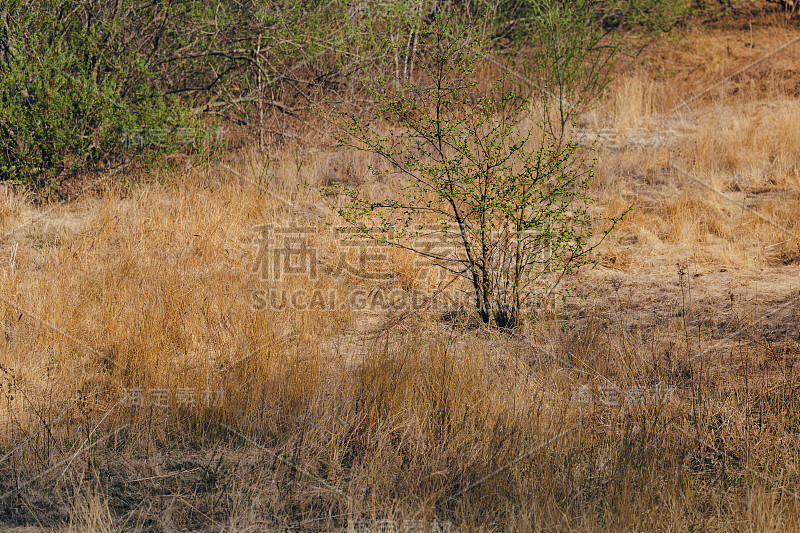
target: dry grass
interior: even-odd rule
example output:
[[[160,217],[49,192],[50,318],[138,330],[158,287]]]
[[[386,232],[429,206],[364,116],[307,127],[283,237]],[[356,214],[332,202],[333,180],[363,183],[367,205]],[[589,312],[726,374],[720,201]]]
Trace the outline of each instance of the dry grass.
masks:
[[[787,49],[675,112],[675,106],[796,33],[774,29],[698,34],[654,50],[649,61],[623,72],[582,128],[598,137],[597,209],[615,214],[634,201],[635,209],[606,245],[604,262],[572,280],[586,296],[513,337],[478,327],[461,313],[447,319],[430,309],[404,316],[399,310],[335,308],[255,310],[251,291],[269,286],[254,272],[260,227],[336,223],[314,186],[346,181],[381,191],[390,185],[370,179],[363,154],[298,145],[261,153],[254,150],[124,186],[107,184],[66,205],[36,207],[17,191],[0,188],[0,317],[0,523],[33,531],[150,531],[379,530],[380,521],[395,520],[399,530],[452,526],[452,530],[619,531],[690,530],[789,531],[800,529],[800,415],[797,377],[800,190],[800,107],[792,101],[800,75],[790,76],[798,48]],[[385,280],[335,275],[337,240],[323,227],[309,237],[322,265],[317,277],[287,277],[272,288],[342,294],[383,289],[407,295],[421,283],[412,257],[394,250],[383,263]],[[126,389],[170,391],[169,406],[131,405],[121,401]],[[179,389],[194,390],[195,404],[178,405]],[[205,400],[204,391],[225,391],[221,406]],[[578,402],[584,385],[594,402]]]

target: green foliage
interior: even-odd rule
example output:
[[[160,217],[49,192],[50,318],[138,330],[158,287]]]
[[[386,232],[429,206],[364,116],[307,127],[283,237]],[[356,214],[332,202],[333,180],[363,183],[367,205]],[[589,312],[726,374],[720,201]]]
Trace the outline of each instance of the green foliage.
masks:
[[[689,14],[685,0],[653,1],[649,0],[522,0],[513,4],[508,13],[515,16],[512,37],[515,47],[525,59],[514,67],[523,72],[529,88],[534,94],[542,112],[551,113],[551,119],[547,124],[553,137],[562,138],[566,133],[567,127],[592,106],[603,93],[611,79],[614,62],[621,53],[638,53],[650,42],[649,36],[669,29]],[[631,27],[639,28],[636,43],[625,43],[623,30]]]
[[[420,79],[416,83],[406,82],[398,92],[384,82],[378,116],[402,127],[383,135],[351,113],[341,142],[378,155],[388,162],[400,181],[400,197],[368,198],[358,189],[338,189],[348,199],[337,212],[363,234],[390,245],[404,247],[431,257],[440,266],[468,278],[474,291],[476,308],[482,320],[507,329],[519,325],[525,310],[538,306],[555,291],[563,277],[592,258],[594,246],[591,242],[597,220],[589,211],[588,185],[593,173],[593,162],[582,156],[576,141],[552,134],[547,113],[541,121],[532,120],[530,98],[503,79],[487,90],[481,90],[472,75],[481,45],[475,34],[439,19],[419,33],[427,52]],[[444,253],[420,249],[414,238],[434,234],[454,245]]]
[[[118,151],[121,135],[125,128],[146,127],[175,127],[185,122],[186,113],[175,97],[168,96],[155,80],[145,50],[126,45],[126,23],[130,24],[113,5],[51,0],[33,3],[23,0],[11,0],[4,5],[0,28],[0,179],[11,179],[42,186],[59,177],[102,162]],[[123,10],[126,3],[117,3]]]
[[[41,186],[82,171],[128,159],[129,154],[147,162],[159,161],[161,153],[175,146],[177,131],[210,118],[244,126],[263,143],[267,128],[279,135],[305,122],[296,120],[321,102],[338,101],[366,109],[364,80],[390,76],[395,90],[418,74],[417,65],[426,61],[427,45],[421,37],[436,21],[446,18],[456,34],[473,35],[473,44],[507,51],[511,43],[529,54],[527,74],[538,101],[559,112],[559,119],[546,123],[562,130],[602,92],[619,46],[619,27],[663,29],[684,15],[682,0],[575,0],[481,0],[465,2],[450,0],[321,0],[313,2],[242,0],[177,0],[152,2],[85,0],[7,0],[0,9],[0,180],[17,180]],[[126,149],[122,144],[127,131],[168,131],[167,143],[145,143],[145,149]]]
[[[596,3],[600,4],[597,10],[604,27],[635,28],[641,30],[657,32],[668,32],[675,26],[686,21],[692,14],[691,2],[687,0],[608,0]]]
[[[533,29],[529,24],[533,18],[543,11],[555,10],[570,11],[579,11],[606,30],[619,29],[635,29],[646,32],[661,32],[668,31],[677,24],[686,20],[693,12],[692,2],[688,0],[522,0],[513,0],[504,5],[506,17],[514,21],[513,27],[517,37],[527,34]]]
[[[432,2],[354,2],[347,0],[325,0],[310,3],[288,2],[178,0],[167,2],[76,0],[9,0],[0,10],[0,177],[41,186],[68,175],[114,161],[126,152],[121,144],[127,131],[169,131],[167,142],[145,143],[144,149],[127,151],[153,162],[174,143],[177,129],[196,124],[199,116],[215,116],[247,126],[261,134],[268,119],[281,130],[325,95],[352,99],[360,92],[359,78],[365,73],[394,72],[399,76],[411,76],[416,53],[415,30],[431,17]]]
[[[529,16],[526,25],[530,40],[533,44],[528,60],[523,66],[526,77],[541,107],[541,112],[550,115],[547,125],[552,136],[560,140],[564,138],[567,126],[596,101],[611,79],[613,62],[619,50],[619,40],[604,28],[595,11],[596,0],[577,0],[573,2],[562,2],[558,0],[537,0],[529,3],[527,10]]]

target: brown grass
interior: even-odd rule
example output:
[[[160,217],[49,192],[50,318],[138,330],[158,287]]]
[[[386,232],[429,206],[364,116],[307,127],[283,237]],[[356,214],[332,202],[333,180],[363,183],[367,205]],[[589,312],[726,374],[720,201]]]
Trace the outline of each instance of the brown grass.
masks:
[[[334,276],[339,244],[323,223],[337,223],[315,187],[336,182],[359,183],[379,194],[392,184],[374,182],[363,154],[297,144],[264,153],[249,149],[223,160],[138,180],[134,186],[106,184],[65,205],[35,206],[18,190],[0,189],[0,387],[0,523],[30,531],[170,531],[377,530],[381,520],[395,520],[398,530],[452,526],[452,530],[613,531],[696,530],[789,531],[800,529],[798,375],[798,264],[800,260],[800,107],[793,102],[800,75],[792,70],[799,48],[792,46],[674,112],[677,105],[797,33],[770,28],[741,32],[698,33],[651,50],[647,63],[625,69],[581,128],[610,133],[598,139],[597,210],[616,214],[634,201],[635,208],[605,246],[603,262],[571,280],[584,296],[513,336],[477,327],[469,314],[374,308],[254,310],[251,290],[270,287],[253,271],[260,225],[324,225],[310,238],[323,266],[316,279],[298,276],[270,286],[278,289],[373,294],[377,288],[407,295],[421,286],[413,256],[392,250],[383,263],[386,279]],[[128,388],[196,391],[195,405],[129,406],[120,401]],[[224,390],[223,405],[205,405],[203,390]],[[589,386],[592,404],[577,402],[580,386]]]

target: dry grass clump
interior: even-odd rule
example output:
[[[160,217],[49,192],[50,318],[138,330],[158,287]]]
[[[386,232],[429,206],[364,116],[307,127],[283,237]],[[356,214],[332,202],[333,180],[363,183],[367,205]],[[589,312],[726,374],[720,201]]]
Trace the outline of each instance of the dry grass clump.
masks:
[[[706,114],[668,114],[686,72],[665,76],[664,71],[700,54],[721,54],[726,35],[688,37],[677,52],[657,49],[653,66],[621,77],[582,129],[614,131],[597,139],[596,209],[616,214],[633,202],[636,208],[607,243],[602,264],[571,280],[585,299],[573,300],[513,335],[478,327],[468,309],[390,305],[384,294],[408,298],[437,286],[408,252],[391,249],[378,258],[344,246],[326,223],[338,224],[316,186],[348,182],[384,195],[394,184],[370,177],[363,154],[298,145],[264,152],[251,150],[128,186],[108,185],[64,206],[36,207],[15,191],[0,194],[0,420],[0,520],[5,525],[60,531],[268,531],[559,530],[591,531],[682,530],[792,531],[800,528],[798,438],[797,237],[796,108],[763,106],[764,92],[711,93],[695,104]],[[260,239],[276,238],[275,229],[303,228],[318,270],[274,278],[264,269]],[[775,35],[753,32],[767,44]]]
[[[599,163],[594,189],[601,200],[598,205],[610,213],[634,202],[635,208],[617,235],[617,239],[637,239],[637,254],[626,254],[622,242],[609,242],[610,256],[619,256],[624,268],[652,269],[654,258],[663,257],[667,267],[689,257],[705,266],[749,268],[792,264],[799,245],[794,221],[800,219],[797,203],[800,113],[790,86],[800,83],[794,68],[798,46],[783,46],[797,38],[796,31],[771,27],[742,32],[719,31],[691,34],[674,43],[665,43],[647,54],[647,59],[624,70],[609,88],[607,98],[581,124],[597,144]]]

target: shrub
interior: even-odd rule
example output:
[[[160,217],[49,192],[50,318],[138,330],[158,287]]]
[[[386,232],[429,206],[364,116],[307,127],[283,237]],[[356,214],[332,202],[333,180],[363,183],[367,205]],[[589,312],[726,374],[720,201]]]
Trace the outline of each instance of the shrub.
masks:
[[[400,246],[430,256],[439,266],[469,279],[474,293],[476,310],[483,322],[510,329],[520,324],[525,310],[537,306],[554,293],[563,277],[591,259],[596,245],[590,242],[598,218],[589,213],[588,185],[593,173],[593,162],[579,152],[578,143],[554,132],[547,112],[536,122],[530,122],[531,99],[503,79],[482,92],[472,76],[480,45],[471,34],[456,33],[448,21],[438,20],[421,32],[427,59],[418,82],[406,82],[398,92],[385,82],[377,118],[390,119],[402,127],[385,135],[350,113],[341,142],[383,157],[401,181],[399,197],[368,198],[357,188],[338,189],[347,199],[337,212],[361,233],[389,245]],[[414,238],[433,232],[454,245],[450,250],[435,252],[418,247]]]
[[[185,122],[187,110],[158,83],[152,63],[148,61],[146,41],[132,39],[129,29],[161,9],[158,5],[134,10],[128,2],[113,3],[46,0],[37,3],[26,0],[10,0],[3,9],[0,35],[0,179],[16,180],[39,186],[50,183],[63,176],[106,161],[118,151],[125,128],[147,127],[172,129]]]

